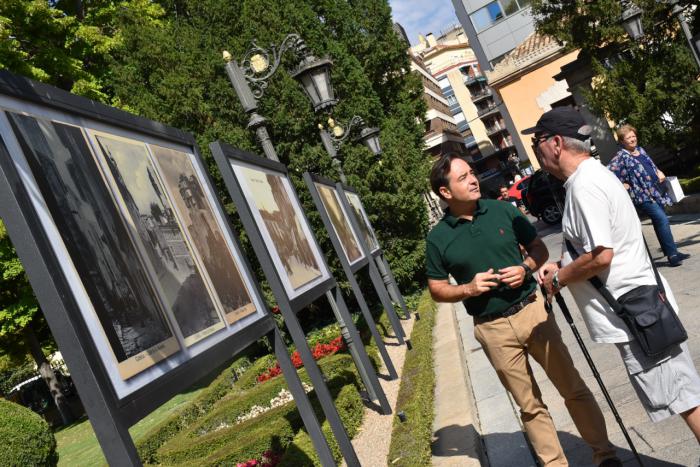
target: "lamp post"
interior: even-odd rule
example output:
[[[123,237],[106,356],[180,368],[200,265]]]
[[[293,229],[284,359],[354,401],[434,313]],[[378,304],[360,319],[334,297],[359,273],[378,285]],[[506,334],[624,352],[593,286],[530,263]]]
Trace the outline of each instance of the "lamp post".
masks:
[[[322,124],[319,124],[319,131],[324,147],[331,157],[333,165],[338,172],[342,183],[347,184],[347,180],[343,171],[341,162],[338,156],[338,152],[342,144],[349,136],[354,128],[363,127],[357,139],[367,146],[375,156],[381,155],[381,148],[378,136],[379,132],[379,128],[367,128],[363,119],[358,116],[353,116],[347,125],[341,125],[332,118],[329,118],[327,124],[330,132],[326,130]]]
[[[272,44],[267,50],[254,43],[239,64],[228,51],[223,52],[226,71],[242,106],[249,117],[248,128],[254,130],[263,149],[266,158],[280,162],[265,126],[266,119],[257,113],[258,101],[263,95],[268,86],[268,80],[279,68],[282,56],[287,51],[291,51],[299,58],[299,62],[291,74],[302,86],[316,112],[322,111],[337,104],[330,79],[331,60],[327,58],[318,59],[308,49],[305,43],[298,34],[288,34],[279,46]],[[367,356],[361,341],[352,338],[353,334],[359,336],[344,303],[340,306],[329,289],[324,293],[340,326],[341,332],[371,400],[378,401],[384,413],[391,413],[391,408]],[[343,455],[348,465],[360,465],[345,430],[333,406],[327,389],[318,387],[324,382],[313,381],[320,399],[322,393],[335,421],[331,420],[331,414],[326,413]],[[285,316],[285,322],[290,330],[294,329],[297,334],[304,333],[295,317],[288,321]],[[323,447],[325,440],[313,439],[314,443]]]
[[[644,11],[638,6],[629,0],[621,0],[622,12],[621,21],[624,28],[632,40],[637,41],[644,37],[644,33],[641,19]],[[700,68],[700,52],[684,16],[684,9],[678,4],[677,0],[672,0],[668,3],[673,4],[672,13],[677,19],[682,29],[698,68]]]
[[[265,126],[266,119],[257,113],[258,101],[263,95],[268,85],[268,79],[278,70],[283,53],[291,49],[300,59],[299,64],[292,74],[302,85],[307,95],[311,100],[315,111],[319,111],[337,103],[330,80],[330,67],[333,63],[329,58],[318,59],[311,54],[303,40],[296,34],[288,34],[279,46],[271,45],[269,49],[264,49],[253,42],[253,46],[247,53],[240,64],[225,50],[222,55],[226,63],[226,71],[242,106],[249,117],[248,129],[254,130],[267,158],[278,161],[278,157]]]

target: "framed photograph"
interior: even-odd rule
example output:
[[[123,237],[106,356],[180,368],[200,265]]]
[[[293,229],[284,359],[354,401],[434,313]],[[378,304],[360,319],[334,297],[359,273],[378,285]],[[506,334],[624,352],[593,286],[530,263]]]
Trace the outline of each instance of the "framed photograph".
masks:
[[[193,246],[202,262],[203,271],[218,303],[222,309],[228,323],[233,323],[255,311],[255,307],[243,279],[233,252],[225,240],[225,236],[215,217],[213,209],[206,195],[191,159],[192,155],[172,149],[154,145],[148,145],[172,203],[177,207],[176,211],[181,218],[180,223],[191,240]]]
[[[380,249],[379,243],[358,194],[353,191],[347,190],[343,190],[351,210],[356,219],[362,235],[369,249],[369,252],[373,254]]]
[[[273,326],[254,278],[227,221],[191,135],[7,73],[0,73],[0,175],[10,182],[0,187],[0,210],[22,261],[29,261],[28,274],[55,336],[61,336],[64,329],[77,336],[71,341],[57,340],[71,371],[90,371],[95,374],[88,379],[99,381],[128,421],[135,421],[269,331]]]
[[[82,130],[78,127],[7,111],[6,117],[27,161],[58,230],[80,276],[85,278],[83,285],[95,306],[95,311],[118,365],[120,375],[126,379],[179,350],[179,345],[148,280],[147,274],[134,252],[132,242],[97,168]]]
[[[305,174],[304,177],[313,195],[314,190],[318,195],[318,199],[322,202],[318,208],[323,210],[327,216],[330,223],[330,233],[336,237],[341,248],[342,254],[345,258],[351,267],[361,261],[365,256],[360,246],[360,243],[352,227],[348,216],[349,214],[345,209],[336,188],[332,182],[310,174]]]
[[[137,246],[154,281],[154,285],[166,308],[171,310],[186,345],[190,345],[224,327],[223,319],[218,313],[186,238],[182,226],[178,221],[174,207],[166,195],[151,160],[145,143],[100,132],[88,131],[104,157],[98,158],[110,187]]]
[[[270,253],[289,298],[292,299],[324,281],[330,276],[319,248],[309,226],[287,175],[241,161],[231,159],[230,164],[240,184],[246,199]]]

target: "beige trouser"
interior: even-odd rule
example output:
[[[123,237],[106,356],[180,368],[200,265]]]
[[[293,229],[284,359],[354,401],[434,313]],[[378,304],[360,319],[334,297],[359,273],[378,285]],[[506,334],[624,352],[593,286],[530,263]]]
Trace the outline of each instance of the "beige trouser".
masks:
[[[596,465],[605,459],[615,457],[614,448],[608,439],[604,418],[594,397],[580,376],[561,337],[561,333],[552,315],[546,313],[542,297],[538,294],[537,299],[516,314],[475,325],[474,332],[504,387],[509,391],[521,410],[521,419],[529,439],[542,464],[546,466],[568,465],[551,417],[543,400],[527,357],[531,355],[543,368],[565,402],[567,408],[581,436],[594,449],[593,459]]]

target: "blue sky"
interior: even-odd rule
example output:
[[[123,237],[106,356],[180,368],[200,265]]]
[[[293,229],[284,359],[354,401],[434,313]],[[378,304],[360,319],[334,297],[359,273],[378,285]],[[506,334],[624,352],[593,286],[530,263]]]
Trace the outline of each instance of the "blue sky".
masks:
[[[418,43],[418,34],[426,35],[427,33],[432,32],[437,36],[442,31],[455,24],[459,23],[451,0],[389,0],[394,21],[400,23],[405,29],[411,44],[414,45]]]

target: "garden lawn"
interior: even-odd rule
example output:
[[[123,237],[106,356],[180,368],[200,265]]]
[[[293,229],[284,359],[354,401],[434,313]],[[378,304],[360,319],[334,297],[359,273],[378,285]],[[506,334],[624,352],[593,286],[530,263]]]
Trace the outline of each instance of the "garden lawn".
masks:
[[[59,456],[59,466],[71,467],[76,466],[89,467],[106,465],[106,461],[95,435],[91,425],[87,419],[83,418],[78,422],[59,430],[55,434]],[[199,388],[176,396],[130,428],[130,432],[136,444],[152,427],[160,423],[166,418],[171,415],[172,411],[194,399],[204,388]]]

